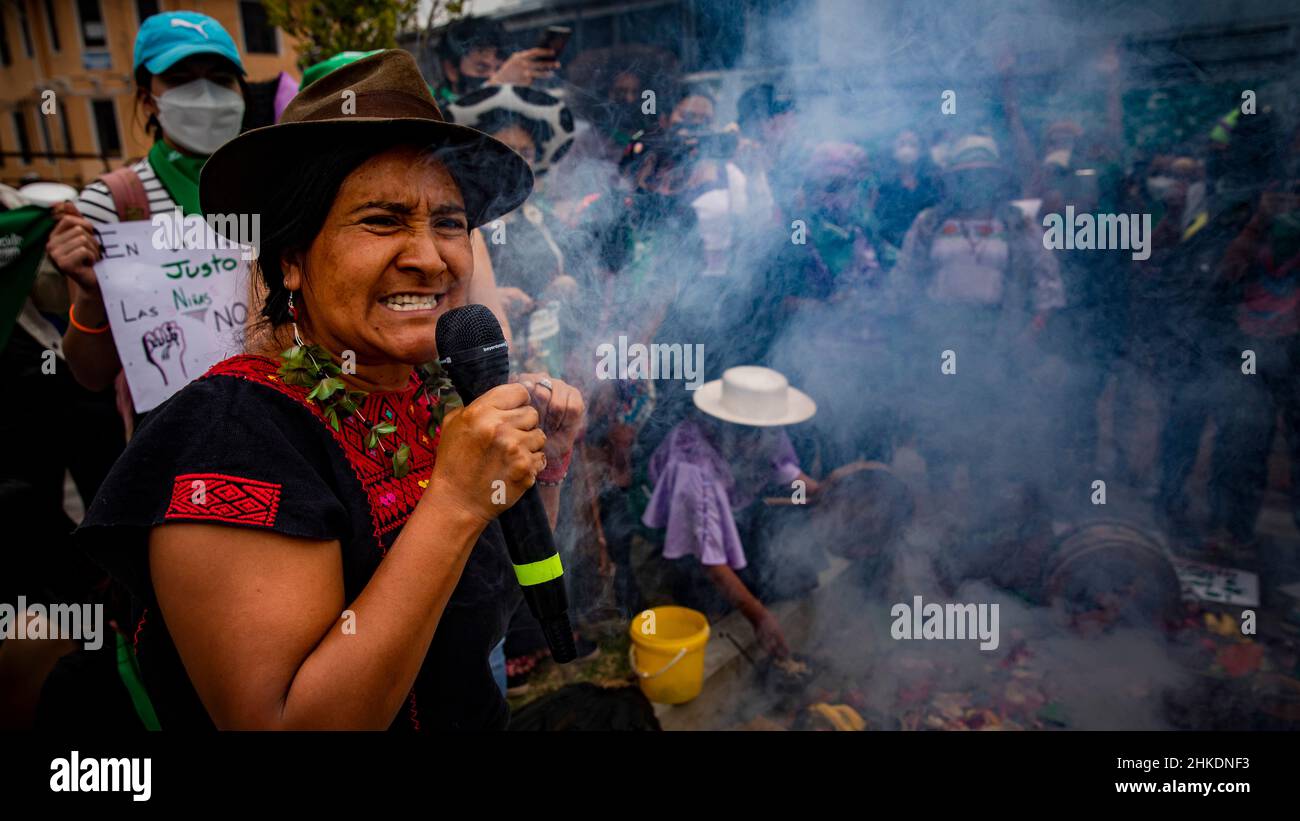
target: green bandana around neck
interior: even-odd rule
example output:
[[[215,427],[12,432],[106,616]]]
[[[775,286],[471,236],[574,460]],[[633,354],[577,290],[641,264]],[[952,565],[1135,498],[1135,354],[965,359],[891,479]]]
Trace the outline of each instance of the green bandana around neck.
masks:
[[[207,158],[187,156],[159,139],[149,152],[148,161],[164,186],[174,199],[181,207],[185,215],[202,215],[199,197],[199,182],[200,172]]]
[[[823,217],[815,223],[811,235],[812,244],[831,274],[838,275],[846,268],[853,258],[854,250],[854,235],[852,230],[844,228]]]

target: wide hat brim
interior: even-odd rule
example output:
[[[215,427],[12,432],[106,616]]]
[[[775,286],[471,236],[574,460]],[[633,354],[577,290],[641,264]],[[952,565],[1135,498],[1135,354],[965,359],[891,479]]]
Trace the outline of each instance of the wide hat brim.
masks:
[[[1005,165],[1001,160],[988,158],[990,159],[974,159],[952,164],[943,168],[943,173],[948,173],[972,170],[994,170],[1004,172],[1008,171]]]
[[[812,418],[817,410],[815,401],[805,393],[793,387],[787,387],[787,412],[779,418],[757,418],[734,413],[722,405],[722,380],[718,379],[705,383],[692,393],[693,402],[700,411],[726,422],[757,427],[771,427],[796,424]]]
[[[312,158],[324,149],[344,144],[373,145],[376,155],[391,146],[410,144],[427,146],[447,167],[460,188],[470,227],[476,227],[518,208],[532,191],[533,175],[526,161],[506,144],[470,127],[444,121],[409,53],[391,49],[359,60],[316,81],[290,102],[280,123],[248,131],[220,147],[205,163],[200,178],[200,205],[205,214],[260,214],[274,211],[269,201],[296,186],[303,175],[311,173]],[[344,114],[340,102],[348,90],[353,90],[356,114]]]
[[[354,140],[372,142],[378,154],[384,147],[407,143],[429,145],[447,165],[460,188],[471,227],[477,227],[514,210],[526,200],[532,189],[533,175],[526,161],[506,145],[470,127],[419,119],[359,118],[318,122],[283,123],[252,130],[223,145],[203,166],[200,184],[200,205],[205,214],[263,214],[265,199],[293,182],[284,178],[300,169],[304,154],[311,155],[314,146],[331,146]]]

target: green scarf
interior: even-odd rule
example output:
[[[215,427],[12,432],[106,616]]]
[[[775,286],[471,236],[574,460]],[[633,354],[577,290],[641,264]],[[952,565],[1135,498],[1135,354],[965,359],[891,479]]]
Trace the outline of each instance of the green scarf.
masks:
[[[852,231],[841,227],[823,218],[814,224],[811,236],[813,245],[832,276],[838,276],[847,266],[853,257],[854,249],[854,237]]]
[[[35,281],[39,264],[45,252],[45,243],[54,225],[54,219],[48,207],[24,206],[0,213],[0,350],[5,347],[16,320]]]
[[[187,156],[169,146],[164,141],[158,140],[149,152],[148,159],[150,165],[174,200],[181,206],[185,215],[202,215],[199,196],[199,182],[200,172],[207,158]]]
[[[816,217],[810,236],[812,243],[830,273],[838,278],[853,260],[855,255],[855,236],[853,230],[839,226],[825,217]],[[891,266],[895,255],[892,248],[878,239],[878,235],[875,229],[875,219],[873,214],[867,213],[858,218],[857,223],[861,228],[865,238],[875,251],[879,264],[887,267]]]

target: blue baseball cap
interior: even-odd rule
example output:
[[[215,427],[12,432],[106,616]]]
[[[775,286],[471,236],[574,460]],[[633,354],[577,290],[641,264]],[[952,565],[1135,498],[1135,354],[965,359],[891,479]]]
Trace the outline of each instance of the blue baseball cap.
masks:
[[[152,74],[160,74],[185,58],[198,54],[213,54],[226,58],[238,68],[241,74],[246,73],[234,41],[216,20],[206,15],[190,11],[177,11],[151,15],[142,23],[135,41],[133,72],[143,66]]]

